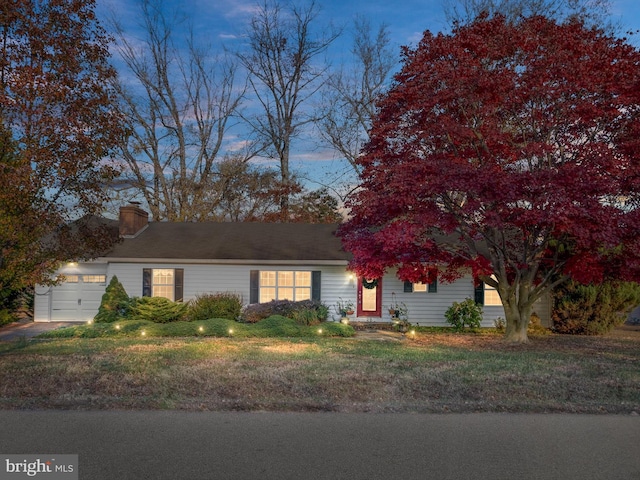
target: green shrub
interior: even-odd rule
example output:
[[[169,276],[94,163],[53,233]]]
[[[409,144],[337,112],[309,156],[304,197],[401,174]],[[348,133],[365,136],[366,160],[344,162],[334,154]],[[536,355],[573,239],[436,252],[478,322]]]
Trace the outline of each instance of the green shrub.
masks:
[[[354,335],[355,331],[351,326],[337,323],[326,323],[321,326],[303,326],[298,324],[292,319],[274,315],[255,324],[243,324],[231,320],[218,318],[191,322],[156,323],[146,320],[124,320],[112,323],[90,324],[85,324],[58,329],[40,334],[40,338],[82,338],[115,337],[143,338],[158,337],[228,337],[237,338],[260,337],[316,337],[320,336],[335,337],[349,337]]]
[[[17,321],[17,318],[13,312],[7,309],[0,309],[0,326],[1,326]]]
[[[131,307],[131,319],[145,320],[157,323],[166,323],[184,320],[187,312],[187,304],[172,301],[162,297],[143,297],[136,298]]]
[[[101,303],[97,314],[93,320],[98,323],[111,323],[125,318],[129,315],[129,311],[131,307],[131,301],[123,286],[114,274],[102,297]]]
[[[242,298],[239,294],[228,292],[205,294],[199,295],[188,303],[188,310],[187,314],[188,320],[192,321],[203,320],[213,318],[220,318],[234,320],[239,319],[242,308]]]
[[[306,300],[308,301],[296,302],[290,318],[294,319],[299,325],[306,325],[310,326],[317,325],[327,320],[329,313],[329,308],[325,305],[318,301],[310,300]]]
[[[456,330],[461,331],[466,327],[473,328],[479,328],[481,324],[483,311],[481,305],[478,304],[473,300],[469,298],[461,302],[455,302],[449,307],[445,313],[445,318]]]
[[[607,282],[597,285],[584,285],[572,281],[554,290],[554,306],[552,316],[554,331],[567,334],[597,335],[607,333],[615,327],[624,323],[630,311],[640,304],[640,284],[632,282]]]
[[[241,318],[244,322],[251,323],[255,323],[272,316],[280,316],[292,319],[302,325],[314,325],[326,321],[329,311],[328,307],[318,301],[312,300],[297,301],[297,302],[286,300],[275,300],[267,303],[247,305],[242,313]]]

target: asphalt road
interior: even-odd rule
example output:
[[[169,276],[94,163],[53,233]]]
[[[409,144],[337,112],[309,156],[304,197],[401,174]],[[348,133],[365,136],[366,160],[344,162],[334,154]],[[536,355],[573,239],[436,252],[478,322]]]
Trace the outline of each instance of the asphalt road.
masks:
[[[640,480],[640,416],[470,414],[455,415],[293,413],[226,413],[155,411],[151,412],[109,411],[0,411],[0,453],[41,454],[79,454],[79,479],[88,480],[151,479],[155,480],[300,479],[305,480],[326,479],[373,480],[378,479],[489,480]]]

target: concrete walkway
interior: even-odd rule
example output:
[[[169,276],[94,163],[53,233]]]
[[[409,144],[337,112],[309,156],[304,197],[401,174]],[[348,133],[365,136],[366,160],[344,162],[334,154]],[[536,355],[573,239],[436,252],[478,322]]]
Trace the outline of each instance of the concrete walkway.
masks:
[[[0,453],[25,454],[79,454],[79,479],[84,480],[142,479],[165,480],[320,480],[418,480],[638,480],[640,476],[640,416],[471,414],[457,415],[300,413],[215,413],[211,412],[145,411],[0,411]],[[0,478],[4,478],[1,463]]]

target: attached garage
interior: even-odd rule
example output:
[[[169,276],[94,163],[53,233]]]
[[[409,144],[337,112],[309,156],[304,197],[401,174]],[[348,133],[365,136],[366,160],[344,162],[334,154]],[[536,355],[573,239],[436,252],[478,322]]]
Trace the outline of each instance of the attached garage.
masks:
[[[106,265],[84,265],[83,272],[77,271],[71,267],[71,271],[63,271],[64,281],[57,285],[50,287],[40,287],[36,290],[36,294],[40,299],[41,308],[36,308],[34,321],[44,321],[85,322],[92,319],[96,315],[107,284]]]

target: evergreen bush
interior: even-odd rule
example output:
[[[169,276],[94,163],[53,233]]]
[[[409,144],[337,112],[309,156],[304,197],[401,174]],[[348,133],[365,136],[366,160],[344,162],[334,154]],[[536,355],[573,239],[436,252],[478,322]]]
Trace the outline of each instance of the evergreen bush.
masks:
[[[96,323],[111,323],[125,318],[129,315],[129,311],[131,306],[131,301],[123,286],[115,275],[114,275],[106,289],[101,301],[97,315],[93,318]]]
[[[11,311],[7,309],[0,309],[0,326],[2,326],[16,321],[17,319],[14,313]]]
[[[142,297],[135,299],[131,307],[131,314],[130,318],[138,320],[144,320],[151,321],[155,323],[167,323],[184,320],[186,316],[188,307],[186,303],[174,302],[162,297]]]
[[[571,281],[554,290],[554,306],[552,316],[554,332],[569,334],[594,335],[604,334],[610,331],[616,326],[623,324],[631,310],[640,304],[640,284],[633,282],[607,282],[597,285],[585,285]]]

